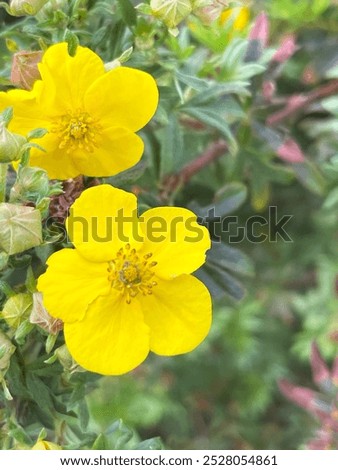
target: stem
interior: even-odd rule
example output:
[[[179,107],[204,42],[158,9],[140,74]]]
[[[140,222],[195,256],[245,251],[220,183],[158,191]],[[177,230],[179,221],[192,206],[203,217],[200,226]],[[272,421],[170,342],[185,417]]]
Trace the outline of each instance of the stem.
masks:
[[[161,194],[164,199],[167,199],[171,193],[175,192],[181,185],[185,184],[197,173],[207,166],[215,161],[223,155],[228,149],[228,145],[224,140],[220,139],[209,146],[202,154],[182,168],[180,172],[175,174],[168,175],[163,181]]]
[[[1,164],[0,165],[0,203],[4,202],[5,200],[6,195],[7,175],[8,165],[7,163],[3,163]]]
[[[329,96],[338,92],[338,80],[332,80],[332,81],[306,94],[293,95],[288,99],[285,107],[279,111],[270,115],[267,120],[267,125],[274,125],[278,124],[288,117],[292,116],[294,114],[303,108],[306,107],[316,100]]]

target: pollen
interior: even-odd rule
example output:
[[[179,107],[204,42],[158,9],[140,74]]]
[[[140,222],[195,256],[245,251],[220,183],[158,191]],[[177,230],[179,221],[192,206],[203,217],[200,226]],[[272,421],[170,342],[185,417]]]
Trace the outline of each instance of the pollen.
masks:
[[[136,297],[138,294],[147,295],[151,295],[154,287],[158,284],[153,280],[154,274],[153,268],[158,264],[154,261],[149,261],[153,253],[148,253],[142,256],[138,254],[134,248],[132,249],[129,243],[127,244],[117,252],[115,258],[108,263],[108,279],[112,287],[118,290],[125,296],[127,304],[130,304],[132,299]]]
[[[65,115],[61,116],[58,120],[54,122],[51,131],[52,133],[56,133],[60,139],[59,144],[59,149],[65,149],[67,154],[68,154],[77,149],[84,150],[91,154],[97,146],[98,147],[97,137],[100,133],[101,127],[88,113],[79,110],[74,113],[72,111]]]

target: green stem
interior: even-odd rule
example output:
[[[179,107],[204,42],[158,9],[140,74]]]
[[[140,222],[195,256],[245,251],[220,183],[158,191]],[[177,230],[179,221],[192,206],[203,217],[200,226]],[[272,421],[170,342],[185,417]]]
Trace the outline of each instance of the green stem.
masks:
[[[7,173],[8,165],[7,163],[3,163],[1,164],[0,165],[0,203],[4,202],[5,200],[6,193]]]

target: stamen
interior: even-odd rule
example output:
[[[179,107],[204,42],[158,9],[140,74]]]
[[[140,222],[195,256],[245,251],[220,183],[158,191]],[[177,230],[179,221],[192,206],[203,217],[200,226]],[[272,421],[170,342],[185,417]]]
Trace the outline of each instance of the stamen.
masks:
[[[152,268],[158,264],[154,261],[149,264],[147,260],[152,256],[152,253],[148,253],[141,258],[137,253],[135,249],[131,249],[129,242],[124,248],[120,248],[116,254],[116,257],[108,263],[108,270],[109,274],[108,279],[113,287],[121,292],[121,294],[125,296],[127,304],[130,304],[132,299],[136,297],[140,293],[144,295],[151,295],[153,287],[157,285],[157,281],[152,281],[154,274]]]
[[[98,147],[97,137],[100,133],[102,127],[87,113],[77,110],[76,112],[67,114],[60,117],[58,121],[55,121],[51,131],[52,133],[56,133],[60,138],[59,149],[65,149],[66,153],[68,154],[77,149],[85,150],[87,152],[92,153],[95,147]]]

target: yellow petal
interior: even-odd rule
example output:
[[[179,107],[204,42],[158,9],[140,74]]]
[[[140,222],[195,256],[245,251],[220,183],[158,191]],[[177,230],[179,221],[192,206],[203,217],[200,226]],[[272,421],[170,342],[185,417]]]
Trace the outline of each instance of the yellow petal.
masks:
[[[142,250],[146,253],[150,252],[153,254],[152,259],[158,263],[154,270],[157,276],[166,279],[170,279],[182,274],[188,274],[193,272],[199,268],[205,261],[205,253],[210,247],[210,238],[208,230],[197,223],[196,215],[188,209],[173,207],[158,207],[147,211],[140,216],[142,230],[145,235],[145,239]]]
[[[98,137],[98,147],[91,153],[78,150],[70,154],[74,161],[74,165],[78,168],[78,174],[84,174],[88,176],[106,177],[114,175],[135,165],[140,159],[142,155],[144,146],[142,139],[135,134],[126,129],[116,128],[112,128],[103,130]]]
[[[100,120],[105,127],[117,126],[126,128],[135,132],[145,126],[155,113],[158,102],[158,91],[155,80],[148,73],[135,69],[124,67],[118,67],[108,72],[93,83],[86,93],[85,100],[85,106],[88,113]]]
[[[90,188],[84,191],[71,207],[70,214],[66,222],[68,235],[82,256],[90,260],[97,261],[109,261],[116,257],[116,254],[119,249],[128,243],[135,245],[132,239],[133,227],[133,219],[136,223],[137,211],[137,198],[132,194],[105,184],[94,187]],[[130,221],[124,223],[120,217],[131,217]]]
[[[17,90],[11,90],[6,93],[1,91],[0,95],[0,110],[1,110],[7,107],[13,107],[13,118],[10,123],[9,128],[11,131],[22,135],[26,135],[30,131],[37,128],[48,128],[50,124],[44,115],[44,111],[36,104],[36,95],[35,91]],[[40,80],[37,84],[41,84]],[[38,89],[37,85],[34,89]]]
[[[136,367],[145,360],[149,351],[149,330],[145,323],[140,305],[136,298],[128,305],[123,297],[116,290],[116,295],[112,290],[111,295],[100,297],[90,305],[86,314],[82,321],[65,325],[65,338],[68,349],[75,360],[84,368],[90,371],[106,375],[119,375],[128,372]]]
[[[150,329],[150,350],[158,354],[167,356],[186,353],[192,350],[200,344],[208,334],[211,323],[211,298],[209,292],[202,282],[190,275],[182,275],[175,279],[170,281],[159,280],[157,285],[153,289],[153,294],[145,296],[141,298],[141,303],[145,317],[145,321]]]
[[[31,450],[62,450],[62,448],[56,444],[48,441],[42,440],[38,440]]]
[[[84,315],[89,304],[99,296],[106,294],[110,291],[110,284],[108,280],[106,263],[93,263],[89,262],[80,256],[75,249],[64,249],[53,254],[47,261],[48,265],[47,271],[38,279],[38,289],[43,295],[43,302],[47,310],[53,317],[58,318],[66,322],[74,322],[81,319]]]
[[[30,161],[30,165],[33,166],[39,167],[46,170],[50,179],[64,179],[73,178],[82,173],[76,165],[77,162],[72,154],[67,154],[66,149],[59,149],[59,139],[57,135],[53,133],[48,133],[43,138],[35,140],[34,142],[41,146],[45,151],[34,148],[31,150]],[[84,155],[83,159],[87,159],[86,155]]]
[[[98,55],[89,49],[84,47],[78,46],[75,56],[71,57],[68,53],[68,48],[67,43],[63,42],[50,47],[45,53],[39,68],[43,83],[43,87],[39,94],[38,102],[47,108],[51,111],[51,115],[65,114],[71,109],[75,110],[83,107],[83,99],[86,91],[96,79],[105,74],[103,62]]]

